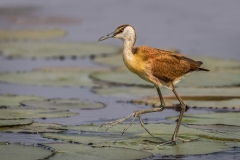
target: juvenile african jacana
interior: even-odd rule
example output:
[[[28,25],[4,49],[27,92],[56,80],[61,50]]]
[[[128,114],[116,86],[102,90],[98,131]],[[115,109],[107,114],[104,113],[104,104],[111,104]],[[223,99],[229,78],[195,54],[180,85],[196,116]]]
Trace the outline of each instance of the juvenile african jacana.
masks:
[[[145,128],[140,115],[153,112],[159,112],[163,110],[166,106],[161,93],[160,88],[163,86],[173,91],[180,103],[181,109],[177,124],[172,137],[171,140],[163,143],[160,145],[167,144],[176,144],[177,139],[184,141],[184,139],[178,137],[178,134],[183,115],[185,111],[186,106],[176,91],[174,85],[180,81],[184,77],[196,71],[209,71],[208,69],[200,68],[203,63],[200,61],[196,61],[186,57],[180,54],[177,54],[172,52],[154,48],[148,46],[144,46],[134,47],[136,39],[136,33],[134,28],[130,25],[121,25],[113,32],[105,36],[101,37],[98,41],[102,41],[109,38],[115,38],[119,39],[123,41],[123,60],[128,69],[132,72],[136,74],[141,78],[151,83],[156,87],[159,97],[161,104],[160,106],[152,109],[146,110],[137,110],[128,116],[121,119],[110,122],[106,122],[100,126],[109,125],[107,129],[128,119],[133,116],[133,120],[129,124],[124,130],[123,133],[129,128],[137,117],[139,118],[141,126],[151,135],[153,135]]]

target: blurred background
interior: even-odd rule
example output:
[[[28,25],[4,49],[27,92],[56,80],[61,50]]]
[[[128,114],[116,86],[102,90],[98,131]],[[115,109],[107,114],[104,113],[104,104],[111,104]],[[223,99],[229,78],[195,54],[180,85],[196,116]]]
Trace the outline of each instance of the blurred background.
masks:
[[[0,28],[16,29],[23,28],[27,29],[40,28],[58,28],[66,30],[68,34],[62,40],[96,42],[98,38],[112,31],[118,26],[124,24],[130,24],[135,27],[137,34],[137,40],[136,45],[147,45],[159,48],[178,48],[183,54],[203,55],[227,58],[236,59],[240,59],[240,47],[239,43],[240,37],[240,17],[239,19],[240,11],[239,9],[240,1],[236,0],[227,1],[223,0],[203,0],[199,1],[195,0],[183,0],[179,1],[169,0],[154,0],[150,1],[140,0],[134,0],[130,1],[126,0],[117,1],[107,0],[100,0],[96,1],[90,0],[86,1],[72,0],[67,1],[63,0],[50,0],[46,1],[28,0],[1,0],[0,5]],[[120,46],[121,42],[114,40],[108,40],[103,43],[115,44]]]

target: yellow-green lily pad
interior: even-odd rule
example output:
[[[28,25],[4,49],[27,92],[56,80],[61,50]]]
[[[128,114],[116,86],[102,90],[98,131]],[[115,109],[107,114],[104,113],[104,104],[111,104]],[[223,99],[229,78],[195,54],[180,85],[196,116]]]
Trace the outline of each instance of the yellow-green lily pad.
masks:
[[[51,42],[19,42],[5,43],[1,43],[0,46],[1,53],[5,56],[26,57],[30,58],[32,57],[45,58],[49,58],[59,56],[71,57],[75,56],[76,57],[97,56],[120,53],[120,49],[118,47],[110,45],[106,45],[97,43],[87,43],[65,42],[53,42],[49,41]]]
[[[75,98],[77,99],[64,99],[56,98],[54,99],[36,100],[24,100],[20,102],[21,105],[27,107],[35,108],[48,109],[66,110],[75,109],[82,109],[89,110],[103,108],[104,106],[103,104],[98,102],[93,102],[85,101]]]
[[[189,124],[216,124],[229,125],[240,126],[240,117],[239,119],[240,113],[236,112],[229,112],[227,113],[220,113],[202,114],[188,114],[184,115],[183,120],[182,118],[182,123]],[[176,117],[169,117],[166,119],[171,120],[175,120],[178,118]]]
[[[65,111],[48,110],[44,109],[46,110],[42,109],[44,110],[37,109],[39,110],[31,109],[21,109],[14,108],[10,109],[0,109],[0,120],[20,119],[31,118],[53,118],[68,117],[78,115],[78,113],[76,113]]]
[[[239,108],[240,106],[240,90],[239,86],[234,88],[178,88],[176,89],[179,94],[186,104],[190,107],[197,107],[201,108],[205,107],[218,108],[225,108],[223,107],[232,108]],[[155,96],[151,96],[150,89],[140,89],[139,87],[138,91],[144,93],[144,91],[146,91],[146,95],[149,91],[149,95],[141,99],[135,99],[134,98],[133,103],[141,103],[151,105],[156,105],[156,106],[160,105],[159,97],[158,97],[156,93]],[[169,107],[177,104],[179,104],[179,102],[175,96],[172,91],[164,89],[162,91],[164,99]]]
[[[101,69],[92,69],[94,68],[87,69],[72,67],[49,67],[45,68],[40,68],[32,71],[22,72],[17,72],[19,73],[14,72],[10,72],[0,73],[0,81],[2,81],[10,83],[27,84],[38,85],[59,86],[75,86],[73,87],[80,86],[88,86],[86,87],[93,86],[97,86],[97,85],[93,83],[93,81],[89,78],[89,74],[97,70],[102,71]]]
[[[212,70],[227,69],[240,69],[240,62],[237,60],[226,59],[214,57],[195,56],[193,56],[189,55],[188,57],[197,61],[202,61],[203,63],[202,67],[205,68]],[[98,57],[95,59],[94,60],[95,62],[101,64],[113,67],[121,67],[125,66],[125,65],[122,58],[122,54],[116,54],[118,55],[114,55],[106,57]],[[173,51],[175,50],[170,50]]]
[[[0,40],[30,40],[45,39],[61,37],[66,35],[67,34],[66,31],[59,29],[47,29],[31,30],[21,29],[17,30],[5,29],[0,29]]]
[[[2,132],[9,132],[26,133],[47,133],[62,132],[65,130],[61,128],[62,126],[58,124],[54,124],[38,123],[35,122],[29,125],[23,125],[11,127],[1,127],[0,130]],[[14,120],[17,121],[21,121],[21,119],[19,120]],[[6,120],[0,120],[3,121],[8,121]]]
[[[0,120],[0,131],[2,128],[3,127],[16,126],[21,125],[25,125],[33,123],[33,120],[29,119],[19,119],[17,120]]]
[[[120,148],[110,147],[96,148],[90,147],[92,146],[73,144],[65,143],[60,143],[56,144],[45,144],[50,147],[54,148],[57,153],[57,154],[50,158],[52,160],[59,159],[57,158],[64,159],[69,159],[80,158],[88,160],[93,160],[97,159],[104,160],[122,160],[122,159],[126,160],[141,159],[150,157],[152,154],[148,152],[144,151],[139,151],[132,149]]]
[[[239,82],[240,76],[240,70],[215,70],[217,71],[203,72],[197,72],[191,75],[186,77],[187,78],[182,80],[175,86],[182,87],[207,87],[236,86],[240,85],[240,80]],[[150,83],[145,81],[140,78],[135,74],[125,69],[124,70],[120,69],[122,70],[118,70],[106,72],[101,72],[92,73],[90,77],[101,82],[112,84],[136,86],[152,86],[154,85]]]
[[[221,136],[225,134],[224,133],[221,135],[191,128],[181,126],[180,130],[179,137],[186,138],[195,139],[199,137],[204,137],[209,138],[209,140],[202,138],[195,141],[184,143],[179,143],[175,146],[158,146],[159,143],[165,140],[169,140],[171,137],[175,127],[175,124],[151,124],[145,125],[148,129],[156,138],[151,137],[139,124],[133,124],[126,133],[122,137],[121,134],[122,130],[127,126],[120,124],[105,132],[103,128],[99,129],[99,125],[88,125],[76,126],[76,129],[73,125],[68,129],[75,130],[80,130],[79,134],[65,133],[43,133],[43,137],[60,139],[63,140],[77,142],[94,146],[95,147],[116,147],[133,149],[138,150],[145,151],[156,154],[167,155],[172,155],[195,154],[203,154],[221,151],[229,149],[229,147],[223,143],[222,144],[221,138],[227,141],[226,137],[231,137],[225,133],[226,138]],[[239,131],[234,138],[227,140],[230,141],[240,141],[240,139],[235,137],[239,136]],[[201,146],[197,149],[194,147]],[[214,141],[218,139],[220,141]]]
[[[238,69],[239,71],[240,67],[240,61],[238,60],[231,59],[227,59],[216,57],[212,57],[196,56],[188,56],[191,58],[198,61],[202,61],[203,63],[204,64],[200,67],[206,68],[210,70],[229,70]]]
[[[51,16],[47,15],[31,15],[27,14],[29,15],[8,15],[3,17],[3,20],[8,22],[9,23],[16,25],[27,26],[32,25],[36,26],[43,25],[71,25],[80,23],[81,21],[79,18],[75,17],[73,17],[58,15]]]
[[[30,100],[37,99],[41,99],[43,98],[32,96],[16,95],[0,95],[0,106],[6,106],[4,107],[14,106],[18,106],[20,101],[26,100],[29,99],[27,100],[32,99]]]
[[[4,160],[26,160],[41,159],[45,159],[52,155],[53,153],[49,150],[44,149],[40,147],[31,146],[27,146],[18,144],[7,144],[9,145],[0,144],[0,151],[1,159]]]

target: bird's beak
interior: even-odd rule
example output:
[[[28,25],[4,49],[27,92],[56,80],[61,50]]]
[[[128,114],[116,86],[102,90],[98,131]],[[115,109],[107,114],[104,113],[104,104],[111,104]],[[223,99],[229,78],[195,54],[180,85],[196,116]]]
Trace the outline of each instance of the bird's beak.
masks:
[[[103,36],[97,41],[102,41],[108,39],[109,38],[113,38],[114,36],[114,32],[112,33],[110,33],[105,36]]]

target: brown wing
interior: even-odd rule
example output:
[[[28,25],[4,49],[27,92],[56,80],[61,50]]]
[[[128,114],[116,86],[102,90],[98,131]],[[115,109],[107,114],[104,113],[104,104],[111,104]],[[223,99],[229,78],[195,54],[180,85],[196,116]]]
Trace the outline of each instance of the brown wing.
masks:
[[[197,71],[200,66],[201,66],[202,62],[196,61],[195,61],[180,54],[176,54],[172,52],[167,51],[153,48],[149,47],[138,47],[134,49],[139,51],[134,53],[140,53],[143,59],[148,65],[153,75],[158,78],[165,81],[171,81],[175,79],[176,78],[183,76],[188,73],[193,71]]]

